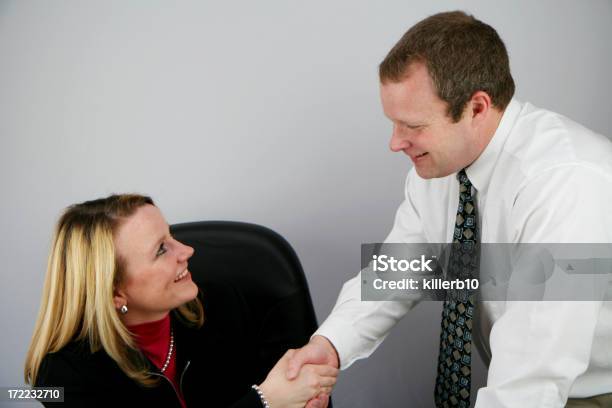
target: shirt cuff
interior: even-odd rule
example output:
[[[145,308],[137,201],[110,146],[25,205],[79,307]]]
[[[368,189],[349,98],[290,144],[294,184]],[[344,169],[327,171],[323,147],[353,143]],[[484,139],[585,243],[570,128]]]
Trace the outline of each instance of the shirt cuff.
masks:
[[[352,324],[341,318],[335,318],[332,313],[312,336],[318,335],[327,338],[335,348],[338,355],[341,371],[352,365],[356,360],[368,357],[378,346],[384,339],[379,339],[373,342],[362,338],[354,329]]]

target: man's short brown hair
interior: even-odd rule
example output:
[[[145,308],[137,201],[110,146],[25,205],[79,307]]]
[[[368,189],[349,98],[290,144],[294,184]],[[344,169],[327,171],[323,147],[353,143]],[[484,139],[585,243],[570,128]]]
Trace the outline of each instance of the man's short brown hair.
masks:
[[[467,103],[475,92],[484,91],[491,97],[493,105],[500,110],[505,109],[514,94],[515,86],[510,71],[508,55],[504,43],[492,27],[461,11],[454,11],[435,14],[421,21],[409,29],[391,50],[379,66],[379,76],[381,83],[392,82],[399,82],[404,79],[411,64],[417,62],[425,63],[439,97],[448,103],[448,114],[455,123],[460,119]]]

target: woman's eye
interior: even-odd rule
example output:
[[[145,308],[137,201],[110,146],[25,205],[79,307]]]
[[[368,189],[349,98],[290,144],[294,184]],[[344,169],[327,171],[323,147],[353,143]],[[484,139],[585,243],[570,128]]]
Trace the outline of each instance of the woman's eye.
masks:
[[[167,252],[167,250],[164,243],[162,243],[159,248],[156,254],[156,257],[158,257],[162,255]]]

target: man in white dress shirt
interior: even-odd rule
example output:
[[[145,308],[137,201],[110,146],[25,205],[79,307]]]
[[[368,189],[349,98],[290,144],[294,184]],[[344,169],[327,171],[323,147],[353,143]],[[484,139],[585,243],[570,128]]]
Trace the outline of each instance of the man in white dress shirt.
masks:
[[[394,226],[385,243],[434,243],[452,242],[459,199],[458,173],[464,170],[475,194],[480,243],[612,243],[612,143],[607,139],[558,114],[513,99],[514,87],[505,46],[493,28],[460,11],[431,16],[412,27],[392,49],[380,66],[381,98],[384,112],[393,124],[390,148],[409,156],[414,165],[407,177],[404,201],[397,211]],[[612,406],[612,306],[609,302],[593,301],[524,302],[483,301],[477,304],[478,316],[474,336],[482,338],[481,352],[490,358],[487,385],[470,398],[477,408],[512,407],[586,407]],[[345,283],[332,312],[306,345],[295,354],[289,365],[288,377],[292,378],[304,363],[327,364],[347,368],[356,360],[367,357],[377,348],[395,324],[414,306],[415,302],[361,302],[361,280],[359,275]],[[322,395],[309,403],[309,407],[326,406],[326,397]],[[459,406],[456,401],[449,400],[437,406]]]

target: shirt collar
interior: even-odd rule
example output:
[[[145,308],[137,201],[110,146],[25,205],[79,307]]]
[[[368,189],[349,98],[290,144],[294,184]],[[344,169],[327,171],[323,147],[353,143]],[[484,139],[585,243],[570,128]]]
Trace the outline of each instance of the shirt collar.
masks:
[[[487,185],[493,171],[498,158],[503,148],[509,134],[522,108],[522,103],[513,98],[505,109],[500,122],[491,140],[477,159],[465,169],[468,177],[474,188],[478,191],[482,190]]]
[[[131,325],[127,326],[128,330],[132,333],[137,344],[141,348],[148,348],[155,345],[169,341],[170,337],[170,330],[171,322],[169,312],[166,316],[159,320],[155,321],[142,323],[135,325]]]

